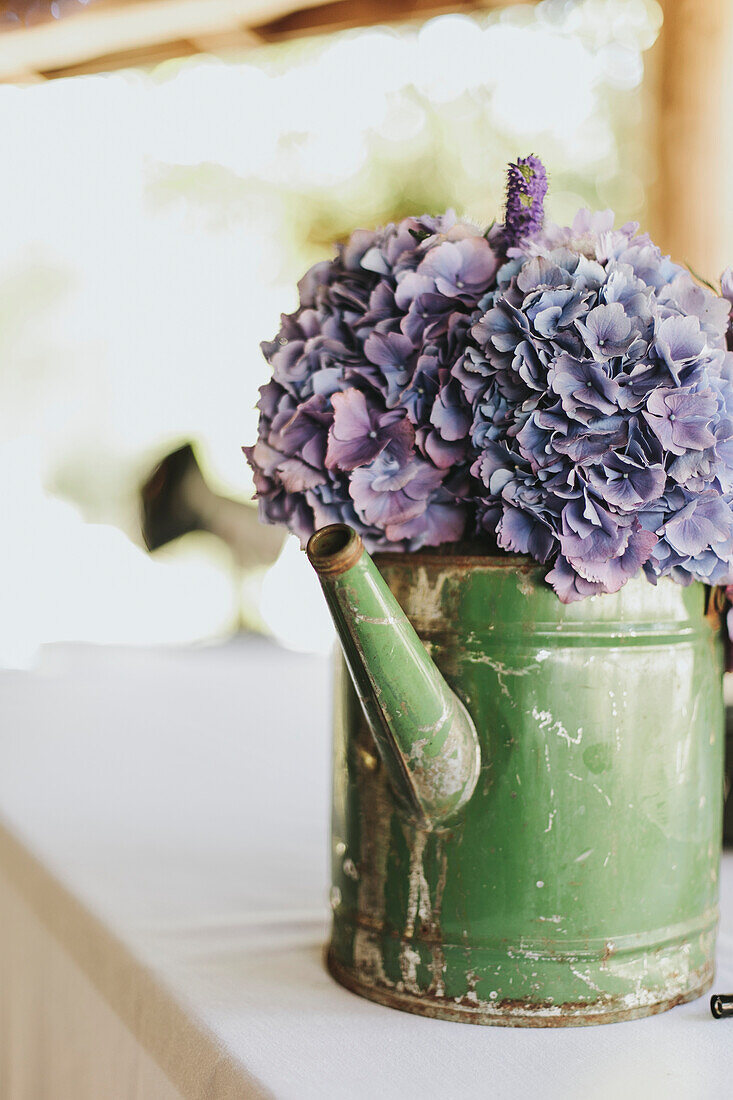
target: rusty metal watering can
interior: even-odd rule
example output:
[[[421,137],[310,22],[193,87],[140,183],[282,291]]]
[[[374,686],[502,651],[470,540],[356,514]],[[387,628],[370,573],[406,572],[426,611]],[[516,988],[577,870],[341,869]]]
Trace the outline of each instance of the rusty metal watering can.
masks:
[[[700,995],[712,982],[717,913],[723,777],[722,654],[718,626],[705,586],[633,580],[617,593],[564,606],[542,580],[544,571],[529,559],[430,553],[378,555],[381,576],[354,531],[344,524],[317,531],[307,546],[336,626],[348,671],[338,676],[334,766],[332,932],[327,964],[338,982],[372,1000],[419,1014],[469,1022],[526,1026],[555,1026],[610,1022],[656,1013]]]

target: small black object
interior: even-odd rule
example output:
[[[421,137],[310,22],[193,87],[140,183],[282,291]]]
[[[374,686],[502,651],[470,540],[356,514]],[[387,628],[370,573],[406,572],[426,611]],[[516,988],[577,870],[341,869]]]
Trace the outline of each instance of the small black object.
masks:
[[[142,514],[142,535],[148,550],[154,551],[184,534],[205,528],[202,519],[190,502],[186,491],[187,481],[193,479],[203,485],[203,478],[192,445],[188,442],[175,451],[167,455],[155,468],[141,488]]]
[[[146,546],[151,552],[184,535],[196,531],[208,531],[225,543],[239,568],[249,570],[267,568],[276,560],[285,539],[284,530],[259,523],[257,509],[248,504],[215,493],[205,479],[191,443],[186,443],[160,461],[140,488],[141,510],[141,532]]]
[[[725,786],[724,790],[725,794],[723,836],[725,846],[733,848],[733,706],[727,706],[726,711],[726,741]]]
[[[711,1012],[714,1018],[733,1017],[733,994],[714,994],[710,1000],[710,1006]]]

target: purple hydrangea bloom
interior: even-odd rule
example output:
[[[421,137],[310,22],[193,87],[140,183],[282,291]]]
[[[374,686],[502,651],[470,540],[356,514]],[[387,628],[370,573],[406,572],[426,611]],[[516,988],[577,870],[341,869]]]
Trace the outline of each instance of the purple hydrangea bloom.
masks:
[[[352,388],[332,395],[333,421],[329,432],[325,464],[327,468],[350,471],[373,462],[385,449],[389,449],[392,459],[403,466],[413,454],[414,429],[405,416],[404,410],[392,410],[380,411],[378,406],[368,403],[364,393]]]
[[[258,440],[245,450],[253,471],[262,519],[286,525],[304,541],[325,523],[347,522],[360,533],[368,548],[413,550],[474,536],[506,552],[528,554],[548,567],[547,580],[565,603],[618,589],[642,570],[652,583],[659,577],[733,585],[733,269],[723,274],[719,297],[666,257],[633,222],[616,229],[612,213],[580,211],[569,228],[541,224],[546,175],[539,160],[528,156],[510,167],[506,222],[485,233],[451,214],[408,219],[373,232],[357,230],[332,260],[316,264],[300,282],[300,308],[284,318],[276,339],[262,345],[273,376],[260,392]]]
[[[414,457],[405,463],[389,452],[384,452],[373,462],[354,470],[351,480],[350,493],[358,513],[363,515],[365,522],[381,527],[391,541],[399,541],[399,537],[393,540],[389,529],[418,518],[424,513],[427,501],[433,491],[439,487],[443,478],[442,472],[429,463]]]
[[[316,264],[299,283],[300,305],[296,313],[284,317],[276,339],[261,346],[272,369],[272,380],[261,389],[258,442],[245,450],[254,472],[261,517],[268,522],[284,522],[303,540],[325,523],[344,521],[357,528],[369,548],[411,549],[461,539],[473,507],[468,470],[472,457],[468,453],[473,407],[451,369],[466,349],[469,325],[480,300],[494,287],[502,256],[499,230],[487,235],[449,213],[436,217],[410,218],[375,232],[357,231],[331,261]]]
[[[499,270],[496,289],[485,296],[470,332],[475,347],[467,353],[459,376],[474,412],[470,437],[476,454],[471,471],[483,487],[477,495],[477,528],[494,533],[500,547],[551,563],[548,579],[564,602],[618,589],[642,568],[650,580],[667,574],[684,584],[695,578],[712,584],[733,581],[733,353],[725,349],[729,313],[726,304],[662,254],[633,224],[615,230],[610,212],[594,216],[582,211],[567,230],[548,225],[520,248],[509,249],[513,260]],[[504,399],[498,436],[494,430],[498,410],[497,393]],[[733,291],[733,277],[727,276],[723,286]]]

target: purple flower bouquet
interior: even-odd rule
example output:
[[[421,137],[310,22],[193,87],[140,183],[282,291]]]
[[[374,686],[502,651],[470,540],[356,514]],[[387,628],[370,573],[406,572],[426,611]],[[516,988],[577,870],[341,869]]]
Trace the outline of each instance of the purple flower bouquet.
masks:
[[[684,584],[695,578],[712,585],[733,584],[733,352],[728,350],[733,274],[725,273],[720,297],[663,254],[634,222],[614,229],[613,213],[581,210],[568,228],[543,223],[546,172],[537,157],[527,157],[510,166],[505,221],[484,231],[452,215],[410,218],[374,232],[356,231],[332,261],[316,264],[299,283],[300,305],[264,349],[273,377],[261,390],[258,441],[245,451],[254,473],[261,518],[286,525],[303,540],[324,524],[345,521],[358,530],[369,549],[411,550],[469,539],[484,541],[487,550],[528,554],[548,566],[547,579],[563,602],[619,589],[641,569],[652,583],[665,574]]]

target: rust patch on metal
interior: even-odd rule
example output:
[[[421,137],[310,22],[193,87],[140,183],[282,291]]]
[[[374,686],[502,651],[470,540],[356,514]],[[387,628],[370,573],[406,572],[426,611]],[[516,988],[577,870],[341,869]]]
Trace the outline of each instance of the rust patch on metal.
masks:
[[[585,1002],[569,1002],[557,1005],[544,1001],[533,1002],[506,999],[488,1004],[468,997],[450,998],[430,990],[417,994],[365,982],[337,961],[329,950],[326,955],[326,967],[337,982],[352,992],[384,1006],[432,1018],[481,1025],[519,1027],[561,1027],[584,1026],[621,1022],[658,1014],[698,998],[710,988],[714,973],[714,965],[708,964],[690,975],[691,985],[685,990],[656,1002],[629,1007],[626,996],[604,995],[592,1006]]]
[[[525,555],[504,554],[488,555],[478,547],[474,548],[470,545],[459,545],[411,552],[409,556],[410,564],[426,566],[433,569],[460,568],[512,570],[528,571],[541,569],[535,560]],[[377,566],[395,564],[404,567],[405,559],[404,553],[385,551],[377,551],[372,556]]]
[[[318,530],[309,539],[306,550],[309,561],[320,576],[332,577],[342,574],[358,563],[364,552],[364,547],[360,536],[345,524],[332,524]]]
[[[384,921],[390,822],[390,799],[384,770],[378,766],[378,760],[364,744],[372,738],[363,718],[359,724],[357,739],[357,780],[361,804],[362,828],[358,866],[359,871],[357,905],[361,920],[355,931],[353,947],[355,965],[365,976],[368,981],[390,984],[384,970],[381,931]]]

